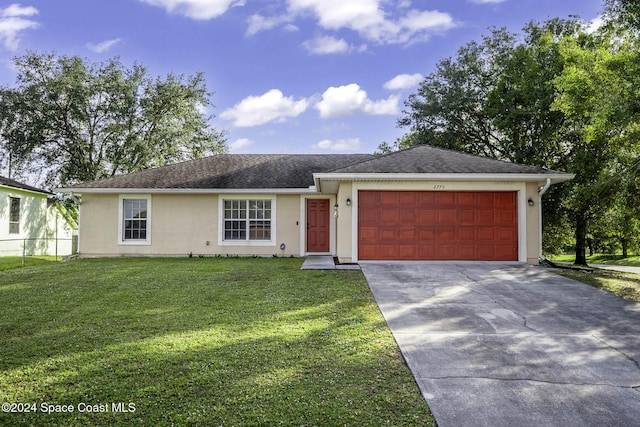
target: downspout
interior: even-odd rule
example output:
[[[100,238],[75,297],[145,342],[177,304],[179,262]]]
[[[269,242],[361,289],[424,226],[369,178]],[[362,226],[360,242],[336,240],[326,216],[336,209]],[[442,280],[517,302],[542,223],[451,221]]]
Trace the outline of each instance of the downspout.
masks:
[[[538,211],[539,229],[538,227],[539,235],[539,260],[544,260],[543,254],[542,233],[542,197],[549,188],[551,184],[551,179],[547,178],[545,186],[539,188],[538,191],[539,196],[538,203]]]

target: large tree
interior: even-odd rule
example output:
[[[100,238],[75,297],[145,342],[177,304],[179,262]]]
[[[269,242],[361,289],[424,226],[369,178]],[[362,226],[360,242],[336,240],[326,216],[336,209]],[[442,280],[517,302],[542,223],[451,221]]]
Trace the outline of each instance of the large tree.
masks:
[[[0,142],[5,150],[5,163],[10,163],[12,167],[28,165],[30,171],[45,171],[43,178],[47,185],[59,185],[97,179],[225,151],[225,134],[211,126],[206,111],[210,97],[202,74],[187,76],[170,74],[163,78],[150,76],[145,68],[137,64],[128,69],[116,58],[100,63],[91,63],[81,58],[29,52],[13,59],[17,73],[17,86],[0,88]]]
[[[636,30],[640,30],[640,1],[636,0],[605,0],[605,12],[608,17],[631,28],[635,28]]]
[[[585,264],[585,244],[589,221],[606,210],[615,199],[617,180],[622,164],[619,160],[622,152],[631,154],[638,121],[633,117],[639,86],[632,53],[635,42],[624,34],[613,33],[612,27],[605,27],[590,35],[578,19],[554,19],[542,24],[530,23],[520,35],[496,29],[480,43],[472,42],[460,49],[456,57],[442,60],[434,72],[428,75],[415,94],[408,98],[399,125],[408,128],[410,133],[396,142],[397,149],[421,142],[501,159],[547,167],[575,173],[577,178],[571,183],[555,186],[548,194],[545,206],[545,226],[566,223],[562,215],[568,215],[574,226],[577,256],[576,263]],[[386,150],[392,148],[387,145],[380,148]]]

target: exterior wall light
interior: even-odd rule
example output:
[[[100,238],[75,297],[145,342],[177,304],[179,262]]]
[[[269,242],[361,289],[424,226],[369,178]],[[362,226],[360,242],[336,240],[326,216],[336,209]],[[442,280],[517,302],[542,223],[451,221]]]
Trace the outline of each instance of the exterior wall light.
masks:
[[[534,206],[534,202],[530,197],[528,200],[528,205],[530,206]]]
[[[351,206],[351,199],[349,198],[346,199],[346,204],[347,206]]]

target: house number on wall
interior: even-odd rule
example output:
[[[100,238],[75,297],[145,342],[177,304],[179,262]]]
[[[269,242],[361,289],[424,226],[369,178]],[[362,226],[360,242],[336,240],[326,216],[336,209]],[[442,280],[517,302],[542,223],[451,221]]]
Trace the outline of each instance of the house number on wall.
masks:
[[[445,189],[445,185],[434,185],[433,188],[435,190],[443,190]]]

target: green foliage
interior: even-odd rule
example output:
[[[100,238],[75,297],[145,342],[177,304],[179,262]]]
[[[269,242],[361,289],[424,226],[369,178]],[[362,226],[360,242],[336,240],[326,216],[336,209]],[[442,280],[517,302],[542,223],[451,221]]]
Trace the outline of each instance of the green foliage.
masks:
[[[17,85],[13,88],[2,88],[2,99],[0,103],[0,139],[15,163],[29,166],[32,171],[47,171],[46,182],[52,186],[98,179],[198,157],[225,150],[224,134],[211,127],[202,111],[209,105],[209,96],[202,74],[187,76],[169,74],[164,78],[152,78],[144,67],[137,64],[130,68],[125,68],[116,57],[103,63],[91,64],[81,58],[29,52],[13,59],[17,73]]]
[[[171,259],[105,259],[83,260],[0,273],[3,307],[0,311],[0,401],[21,403],[86,404],[135,403],[135,412],[27,414],[0,413],[0,425],[128,426],[135,425],[269,426],[296,425],[429,426],[435,423],[360,271],[301,271],[301,260],[284,258],[237,259],[184,257]]]
[[[624,25],[636,30],[640,30],[640,3],[636,0],[605,0],[605,14],[611,19],[619,24]]]

